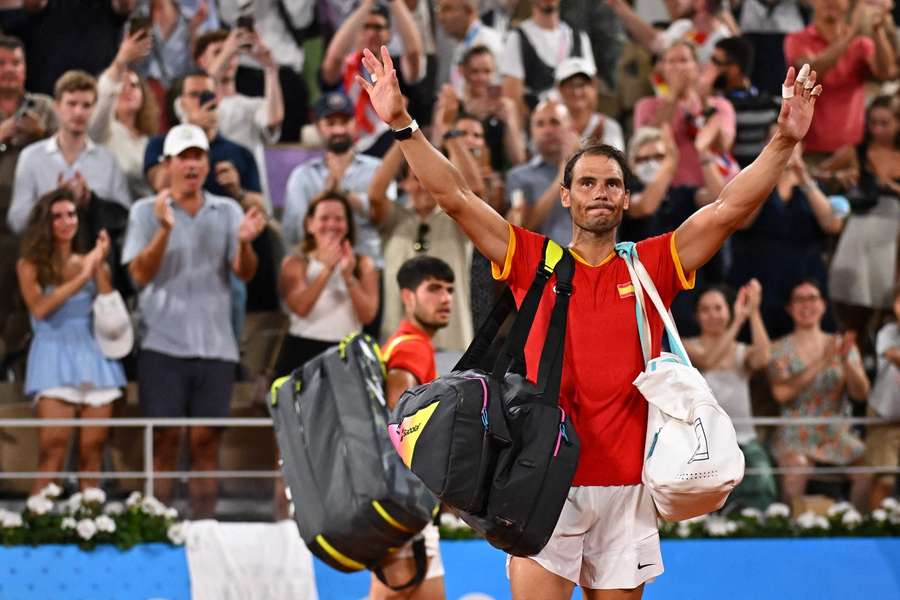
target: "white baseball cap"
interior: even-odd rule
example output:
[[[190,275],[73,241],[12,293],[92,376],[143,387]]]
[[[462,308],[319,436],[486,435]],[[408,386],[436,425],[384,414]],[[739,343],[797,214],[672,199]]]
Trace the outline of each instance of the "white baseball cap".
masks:
[[[191,148],[198,148],[208,152],[209,150],[209,143],[206,135],[200,127],[190,124],[180,124],[171,128],[164,140],[163,155],[165,157],[177,156],[185,150]]]
[[[581,74],[593,79],[596,74],[596,69],[590,61],[581,57],[569,57],[561,62],[555,69],[554,78],[557,85],[573,76]]]
[[[114,291],[110,293],[97,295],[93,304],[93,330],[95,339],[104,355],[109,358],[118,359],[125,357],[131,352],[134,342],[134,334],[131,320],[123,299],[119,293]]]

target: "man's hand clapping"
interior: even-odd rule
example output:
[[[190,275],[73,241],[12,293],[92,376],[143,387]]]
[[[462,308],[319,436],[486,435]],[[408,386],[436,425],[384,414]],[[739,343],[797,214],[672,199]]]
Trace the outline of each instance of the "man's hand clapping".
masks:
[[[158,193],[154,202],[154,214],[162,228],[166,230],[171,230],[175,223],[174,215],[170,199],[170,190],[167,188],[162,190]]]

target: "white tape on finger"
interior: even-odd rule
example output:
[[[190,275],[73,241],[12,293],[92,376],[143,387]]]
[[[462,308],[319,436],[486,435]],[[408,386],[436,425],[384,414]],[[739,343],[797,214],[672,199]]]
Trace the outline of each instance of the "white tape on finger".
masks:
[[[787,86],[789,85],[782,85],[782,99],[789,99],[794,97],[794,85]]]
[[[804,87],[807,91],[808,90],[812,89],[815,85],[815,81],[811,79],[807,79],[804,83]]]
[[[370,79],[372,84],[376,84],[377,82],[377,76],[374,74],[370,74]]]

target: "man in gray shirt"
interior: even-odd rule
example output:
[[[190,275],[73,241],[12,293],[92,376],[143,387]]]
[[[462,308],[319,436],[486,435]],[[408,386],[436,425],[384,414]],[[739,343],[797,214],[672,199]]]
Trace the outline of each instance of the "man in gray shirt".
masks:
[[[572,223],[569,211],[561,205],[560,192],[566,158],[579,146],[579,138],[573,131],[568,111],[563,104],[555,101],[546,101],[537,105],[530,118],[530,133],[536,155],[529,161],[512,169],[507,176],[506,190],[509,203],[515,209],[521,208],[523,213],[522,226],[547,236],[565,247],[572,239]]]
[[[285,241],[292,246],[301,241],[304,235],[303,222],[311,200],[320,193],[331,188],[347,191],[352,203],[357,231],[357,252],[371,257],[379,269],[384,267],[380,238],[370,219],[370,205],[367,193],[369,184],[381,162],[379,159],[357,154],[352,148],[356,132],[354,107],[349,98],[339,92],[333,92],[322,95],[316,106],[316,127],[326,146],[325,156],[310,161],[294,169],[288,179],[285,192],[285,204],[282,222]],[[391,184],[386,193],[392,202],[396,197],[395,185]]]
[[[132,203],[125,178],[114,155],[108,150],[91,142],[87,134],[88,125],[97,99],[96,79],[82,71],[68,71],[56,81],[54,106],[59,126],[57,134],[47,139],[36,142],[26,147],[19,157],[14,178],[12,200],[7,216],[8,225],[13,232],[20,233],[24,230],[31,210],[43,194],[61,186],[71,188],[81,208],[91,210],[101,201],[115,203],[127,210]]]
[[[230,322],[231,301],[229,271],[245,282],[254,276],[258,261],[251,244],[265,226],[264,214],[256,207],[243,214],[236,201],[204,191],[202,186],[210,168],[208,157],[209,144],[205,133],[197,126],[185,124],[172,128],[165,138],[163,167],[169,171],[170,187],[137,202],[131,211],[122,259],[140,290],[139,299],[142,321],[142,341],[138,361],[139,398],[143,414],[150,417],[227,417],[239,349]],[[210,427],[191,427],[189,433],[192,468],[203,471],[216,469],[222,430]],[[180,428],[156,428],[154,465],[157,471],[174,470],[178,454]],[[191,480],[189,485],[193,518],[213,517],[218,483],[206,478]],[[166,503],[171,495],[171,480],[159,481],[157,496]]]

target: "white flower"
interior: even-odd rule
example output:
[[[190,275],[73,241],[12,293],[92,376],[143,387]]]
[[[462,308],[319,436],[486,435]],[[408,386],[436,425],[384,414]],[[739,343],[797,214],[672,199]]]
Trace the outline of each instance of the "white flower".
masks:
[[[763,518],[763,513],[758,509],[750,507],[741,510],[740,515],[745,518],[752,519],[756,520],[757,522],[761,522]]]
[[[29,512],[36,515],[46,515],[53,507],[53,502],[42,495],[37,495],[33,496],[30,496],[26,502],[26,507]]]
[[[827,510],[827,516],[830,518],[854,509],[853,505],[845,501],[832,504]]]
[[[115,516],[123,514],[125,510],[124,504],[120,502],[115,501],[107,504],[104,508],[103,512],[107,515]]]
[[[167,507],[154,497],[146,497],[141,502],[141,510],[147,514],[154,516],[163,516]]]
[[[467,523],[452,513],[442,513],[440,519],[440,524],[445,527],[452,529],[471,529],[468,523]]]
[[[133,491],[126,500],[126,506],[129,507],[135,506],[141,502],[143,497],[141,493],[137,491]]]
[[[70,513],[74,513],[78,511],[82,506],[83,496],[81,492],[77,492],[70,496],[66,503],[66,508]]]
[[[184,545],[186,538],[186,525],[183,523],[177,523],[170,526],[167,531],[167,536],[172,543],[176,545]]]
[[[80,537],[85,540],[90,540],[97,532],[97,527],[95,523],[92,519],[83,519],[77,522],[76,530],[79,536]]]
[[[861,514],[857,511],[852,508],[845,512],[842,517],[842,521],[843,525],[851,529],[857,526],[862,522],[862,518]]]
[[[61,488],[56,484],[51,482],[41,490],[38,494],[47,498],[55,498],[59,496],[62,492]]]
[[[771,518],[782,517],[786,518],[790,516],[790,508],[786,505],[782,503],[773,503],[766,509],[765,514],[766,518]]]
[[[887,520],[888,514],[884,509],[879,508],[872,511],[871,515],[873,519],[877,522],[882,523]]]
[[[816,516],[815,521],[815,526],[819,528],[827,530],[830,529],[830,524],[827,518],[823,516]]]
[[[102,532],[111,533],[116,530],[116,525],[113,519],[106,515],[100,515],[95,519],[96,526],[98,531]]]
[[[13,512],[5,511],[2,515],[2,527],[7,528],[14,528],[23,526],[23,521],[21,515]]]
[[[91,503],[102,504],[106,502],[106,495],[104,491],[98,488],[88,488],[83,491],[83,499],[85,503]]]
[[[724,519],[717,517],[715,518],[710,518],[705,524],[705,528],[708,534],[713,537],[720,537],[725,536],[729,533],[727,521]]]
[[[166,519],[173,520],[178,519],[178,513],[176,509],[171,507],[165,509],[163,515]]]
[[[727,521],[726,524],[726,530],[728,534],[732,534],[736,532],[738,528],[738,524],[733,521]]]
[[[804,529],[811,529],[817,526],[817,515],[810,511],[808,511],[801,514],[796,520],[797,524]]]
[[[887,497],[882,501],[880,507],[888,511],[896,511],[900,510],[900,502],[895,498],[891,497]]]
[[[60,526],[63,530],[76,529],[77,523],[75,519],[71,517],[65,517],[62,521]]]

